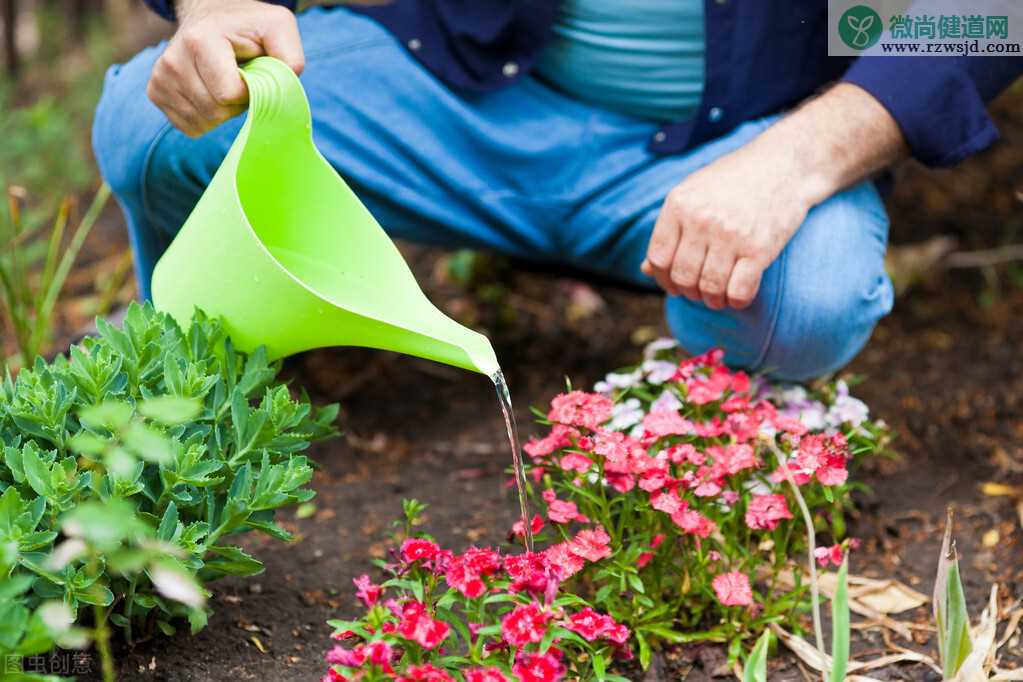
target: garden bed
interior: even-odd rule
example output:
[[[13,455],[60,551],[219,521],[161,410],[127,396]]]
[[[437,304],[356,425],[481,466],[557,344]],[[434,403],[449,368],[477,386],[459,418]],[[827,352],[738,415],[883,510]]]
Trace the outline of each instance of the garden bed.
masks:
[[[512,492],[505,487],[508,460],[500,415],[491,385],[483,378],[401,357],[348,350],[314,352],[289,363],[289,372],[321,402],[343,399],[342,426],[349,437],[314,447],[312,456],[321,466],[314,479],[316,511],[308,518],[285,517],[299,540],[289,545],[251,539],[248,549],[267,564],[266,574],[245,581],[229,579],[216,585],[210,626],[198,635],[155,640],[118,653],[122,680],[318,679],[323,671],[323,654],[331,645],[326,619],[357,614],[352,577],[374,571],[370,559],[383,556],[402,499],[413,496],[429,504],[427,528],[446,546],[501,544],[516,513]],[[978,613],[992,581],[1004,585],[1003,600],[1021,596],[1023,557],[1018,522],[1009,499],[983,496],[977,486],[987,480],[1013,480],[1007,468],[1023,462],[1017,443],[1023,429],[1023,364],[1009,340],[1023,337],[1023,322],[1008,319],[993,326],[970,318],[964,292],[941,298],[920,298],[887,320],[851,370],[870,377],[856,392],[893,425],[904,460],[891,462],[878,460],[858,477],[874,486],[874,494],[861,498],[862,514],[852,522],[851,534],[864,541],[852,564],[853,573],[896,578],[926,593],[930,592],[946,502],[957,502],[961,510],[957,527],[971,612]],[[607,307],[581,326],[566,323],[554,307],[549,318],[527,314],[513,334],[497,337],[498,353],[505,363],[524,436],[542,434],[526,408],[545,405],[569,377],[576,386],[589,386],[610,368],[634,361],[640,351],[631,331],[660,318],[658,299],[615,292],[607,296]],[[725,660],[721,647],[692,645],[667,651],[663,679],[706,679]],[[929,671],[920,665],[872,672],[879,679],[925,679]],[[538,301],[549,280],[519,275],[519,295]],[[803,679],[792,657],[783,655],[773,665],[771,679]],[[878,633],[854,634],[854,651],[875,652],[884,645]],[[928,607],[899,617],[928,622]],[[989,548],[990,541],[992,528],[999,531],[999,541]]]

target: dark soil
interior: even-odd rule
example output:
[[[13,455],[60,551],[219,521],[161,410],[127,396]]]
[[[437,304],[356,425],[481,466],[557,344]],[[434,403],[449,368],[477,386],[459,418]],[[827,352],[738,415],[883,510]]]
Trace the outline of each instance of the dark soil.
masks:
[[[286,370],[319,401],[341,401],[345,437],[312,450],[321,467],[314,480],[317,510],[312,518],[287,520],[297,539],[289,544],[252,537],[246,544],[267,566],[258,578],[216,583],[210,626],[200,634],[153,640],[118,652],[121,680],[317,680],[323,672],[323,654],[330,645],[327,618],[355,614],[351,578],[372,570],[371,558],[384,556],[402,498],[414,497],[429,504],[427,529],[452,546],[501,543],[516,511],[503,470],[510,460],[497,400],[486,378],[408,358],[356,349],[317,351],[291,360]],[[1012,498],[983,496],[980,482],[1023,483],[1023,318],[1023,288],[1013,284],[1012,266],[990,271],[958,270],[936,276],[910,291],[848,370],[867,379],[855,392],[895,429],[900,460],[876,461],[858,476],[872,486],[851,529],[864,545],[854,556],[854,573],[897,578],[927,594],[931,591],[946,504],[958,506],[957,533],[972,614],[977,617],[993,583],[1000,584],[1000,603],[1005,609],[1023,597],[1023,538]],[[410,248],[415,271],[445,310],[491,332],[511,387],[524,437],[536,433],[527,406],[544,404],[566,384],[588,387],[610,369],[635,361],[642,344],[663,330],[658,297],[603,289],[597,306],[575,282],[519,272],[476,289],[476,298],[438,277],[437,252]],[[893,242],[913,242],[941,234],[958,235],[964,248],[988,248],[1019,239],[1023,228],[1023,110],[1019,93],[1002,100],[997,110],[1006,139],[993,150],[955,170],[935,172],[913,167],[900,169],[901,182],[889,199],[893,220]],[[646,679],[708,680],[724,658],[713,646],[669,650],[661,674]],[[868,674],[885,681],[935,679],[926,667],[897,666]],[[805,679],[787,653],[772,662],[771,680]],[[875,657],[885,645],[878,631],[854,634],[856,650]],[[1018,637],[1002,650],[1017,662],[1023,657]],[[929,606],[898,617],[926,623]],[[924,639],[911,646],[930,652],[935,647]]]

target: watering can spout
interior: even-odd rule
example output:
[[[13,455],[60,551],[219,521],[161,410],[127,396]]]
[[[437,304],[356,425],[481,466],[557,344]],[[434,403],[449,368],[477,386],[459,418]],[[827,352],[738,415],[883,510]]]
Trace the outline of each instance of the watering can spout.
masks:
[[[291,69],[278,60],[262,56],[241,68],[251,97],[247,119],[206,191],[153,272],[153,304],[187,327],[195,308],[221,318],[235,345],[243,351],[266,345],[269,357],[277,358],[313,348],[338,345],[364,346],[411,354],[492,376],[500,369],[489,339],[447,317],[426,298],[393,241],[313,144],[310,110],[302,86]]]

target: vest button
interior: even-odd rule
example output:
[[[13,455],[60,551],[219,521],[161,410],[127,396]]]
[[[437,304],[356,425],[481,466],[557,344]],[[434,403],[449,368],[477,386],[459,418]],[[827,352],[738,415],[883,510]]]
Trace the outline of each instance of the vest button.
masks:
[[[519,65],[514,62],[508,62],[502,67],[502,71],[503,75],[509,78],[515,77],[519,72]]]

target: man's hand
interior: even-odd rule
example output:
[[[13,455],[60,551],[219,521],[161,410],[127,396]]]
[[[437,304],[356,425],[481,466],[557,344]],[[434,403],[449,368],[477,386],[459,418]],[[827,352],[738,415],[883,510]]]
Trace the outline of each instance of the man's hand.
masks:
[[[668,194],[655,225],[642,271],[653,278],[669,294],[704,302],[709,308],[745,308],[756,298],[763,272],[778,256],[814,206],[839,190],[868,177],[907,154],[899,126],[883,106],[867,92],[851,84],[839,84],[823,95],[808,102],[744,146],[690,175]]]
[[[248,100],[247,90],[238,72],[238,63],[263,55],[273,56],[285,62],[298,74],[304,68],[304,56],[295,16],[286,8],[253,0],[179,0],[177,4],[179,26],[169,45],[154,66],[146,94],[167,116],[173,125],[190,137],[197,137],[243,111]]]

